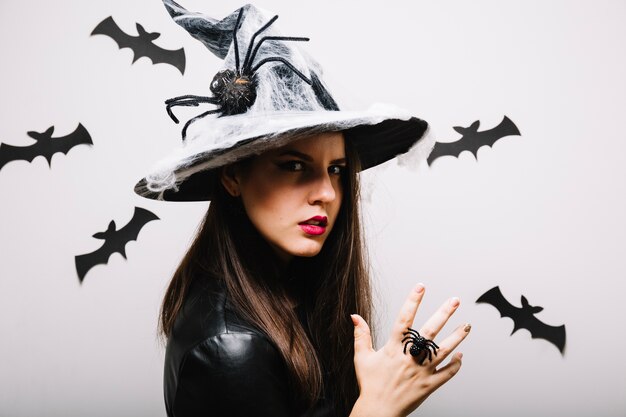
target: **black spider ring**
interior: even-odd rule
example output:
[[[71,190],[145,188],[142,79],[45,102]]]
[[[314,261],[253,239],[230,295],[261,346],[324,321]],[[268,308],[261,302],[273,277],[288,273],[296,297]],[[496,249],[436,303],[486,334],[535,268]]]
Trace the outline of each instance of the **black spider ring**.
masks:
[[[177,106],[197,106],[201,103],[208,103],[220,106],[219,108],[207,111],[188,120],[182,130],[182,140],[186,140],[186,131],[191,123],[210,114],[221,113],[221,116],[239,114],[243,113],[254,104],[256,97],[256,71],[263,65],[269,62],[281,62],[310,86],[313,82],[282,57],[268,57],[253,65],[258,50],[265,41],[308,41],[310,38],[300,37],[265,36],[255,45],[256,37],[274,23],[279,16],[275,16],[256,32],[252,36],[245,55],[243,63],[240,68],[239,50],[237,39],[237,34],[243,11],[241,7],[233,31],[233,37],[235,60],[235,70],[228,69],[218,72],[214,77],[210,85],[210,90],[215,96],[211,97],[192,95],[185,95],[171,98],[165,101],[167,113],[175,123],[180,123],[170,108]]]
[[[412,343],[411,347],[409,349],[410,354],[415,357],[420,356],[419,363],[422,366],[427,356],[430,362],[432,359],[432,353],[437,354],[437,350],[439,347],[436,343],[429,339],[423,337],[416,331],[408,327],[408,331],[402,334],[406,337],[401,341],[404,345],[403,353],[406,354],[407,346]]]

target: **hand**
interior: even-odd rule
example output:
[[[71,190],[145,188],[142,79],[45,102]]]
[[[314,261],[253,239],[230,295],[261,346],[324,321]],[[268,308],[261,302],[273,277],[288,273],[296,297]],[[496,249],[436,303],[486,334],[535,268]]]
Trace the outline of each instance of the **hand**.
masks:
[[[406,416],[418,407],[429,395],[455,375],[461,367],[461,352],[455,354],[447,364],[438,369],[435,368],[462,342],[469,332],[470,324],[464,324],[456,328],[452,334],[438,344],[437,355],[432,354],[432,362],[427,356],[422,365],[418,364],[420,357],[414,357],[409,354],[410,342],[404,354],[403,350],[406,342],[402,342],[409,327],[411,327],[418,307],[424,295],[424,286],[420,283],[410,293],[395,322],[389,340],[379,351],[373,349],[369,326],[362,317],[356,314],[352,315],[355,326],[355,350],[354,361],[356,374],[360,389],[360,395],[350,416]],[[455,297],[445,301],[438,310],[422,327],[418,332],[422,337],[433,340],[459,305],[459,299]]]

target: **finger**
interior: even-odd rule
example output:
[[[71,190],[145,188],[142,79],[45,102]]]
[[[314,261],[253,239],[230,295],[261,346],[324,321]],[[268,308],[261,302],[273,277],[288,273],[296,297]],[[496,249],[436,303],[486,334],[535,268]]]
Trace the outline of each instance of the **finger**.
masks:
[[[455,331],[442,341],[438,344],[440,349],[437,349],[437,355],[433,356],[432,360],[430,364],[434,367],[438,366],[465,338],[469,333],[472,326],[468,323],[461,325],[455,329]]]
[[[405,333],[408,328],[412,326],[416,313],[425,291],[424,285],[420,283],[412,289],[408,296],[399,313],[392,329],[392,332],[389,339],[390,343],[396,343],[401,342],[404,337],[403,333]]]
[[[356,314],[352,314],[351,317],[353,321],[354,326],[354,344],[355,356],[360,355],[365,352],[371,351],[373,350],[370,329],[368,325],[364,319],[360,315]]]
[[[441,305],[435,314],[429,318],[429,319],[422,327],[419,331],[421,336],[427,339],[433,339],[439,332],[453,313],[458,308],[460,301],[458,297],[452,297]]]
[[[449,363],[444,366],[438,370],[431,376],[433,384],[433,390],[435,390],[449,380],[458,373],[462,364],[461,359],[463,355],[459,352],[453,356]]]

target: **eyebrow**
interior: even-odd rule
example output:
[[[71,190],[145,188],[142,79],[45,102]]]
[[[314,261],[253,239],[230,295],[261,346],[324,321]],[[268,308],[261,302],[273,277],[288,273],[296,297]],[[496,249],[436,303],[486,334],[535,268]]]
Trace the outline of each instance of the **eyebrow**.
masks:
[[[288,155],[298,157],[306,161],[310,162],[314,161],[312,157],[304,153],[293,150],[287,150],[281,153],[277,156],[281,156]],[[335,164],[346,163],[346,158],[344,157],[345,158],[336,159],[331,161],[332,164]]]

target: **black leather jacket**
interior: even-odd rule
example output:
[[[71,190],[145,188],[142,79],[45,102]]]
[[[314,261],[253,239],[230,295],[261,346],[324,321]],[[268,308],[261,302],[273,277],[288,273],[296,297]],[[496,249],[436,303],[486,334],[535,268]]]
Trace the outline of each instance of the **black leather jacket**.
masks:
[[[207,278],[195,280],[188,291],[182,311],[177,318],[166,348],[164,375],[164,392],[167,417],[214,416],[261,416],[283,417],[300,415],[310,417],[329,417],[334,415],[328,400],[323,399],[313,408],[304,413],[297,413],[292,393],[288,383],[287,369],[279,352],[268,338],[238,317],[229,301],[222,281]]]

